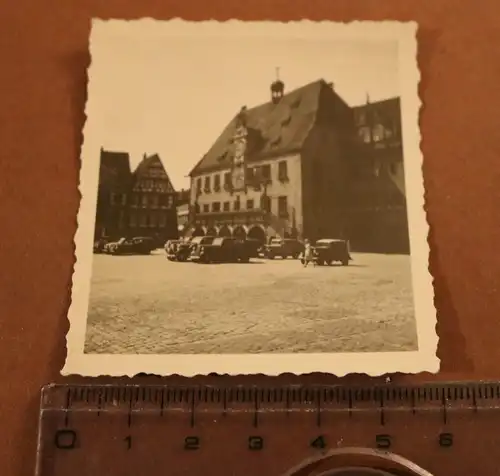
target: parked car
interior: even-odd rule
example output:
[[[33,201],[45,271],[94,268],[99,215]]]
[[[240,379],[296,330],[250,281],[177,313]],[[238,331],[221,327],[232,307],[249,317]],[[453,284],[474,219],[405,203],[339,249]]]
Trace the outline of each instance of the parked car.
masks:
[[[156,248],[156,244],[153,238],[149,237],[135,237],[130,239],[121,239],[110,248],[110,253],[114,255],[135,254],[149,254]]]
[[[350,255],[348,242],[346,240],[338,239],[320,239],[315,242],[313,249],[314,262],[318,265],[331,265],[335,262],[340,262],[343,266],[347,266],[352,259]]]
[[[285,259],[289,257],[296,259],[300,256],[300,254],[303,250],[303,244],[299,240],[286,238],[285,239],[277,238],[272,238],[270,243],[264,246],[264,256],[269,259],[273,259],[276,257],[281,257]]]
[[[216,237],[214,236],[197,236],[192,238],[188,244],[187,252],[189,253],[188,259],[191,260],[192,254],[198,250],[201,246],[210,245]]]
[[[115,247],[126,241],[126,239],[127,238],[123,237],[116,241],[110,241],[104,245],[103,250],[103,252],[108,254],[112,254]]]
[[[250,256],[252,258],[258,258],[260,254],[260,252],[263,247],[263,243],[259,240],[251,238],[246,238],[243,242],[247,248]]]
[[[177,259],[177,250],[178,246],[181,241],[182,240],[169,240],[165,243],[164,248],[167,258],[171,261],[176,261]]]
[[[170,240],[166,243],[165,248],[166,253],[169,260],[173,261],[177,261],[184,262],[188,260],[192,249],[193,239],[192,237],[184,240]],[[201,237],[206,239],[207,237]],[[213,237],[208,237],[209,239]]]
[[[106,239],[102,238],[100,239],[95,241],[94,244],[93,249],[94,253],[104,253],[104,249],[106,245],[108,242]]]
[[[210,263],[225,263],[248,262],[250,258],[250,250],[244,241],[226,237],[217,237],[209,244],[201,244],[194,249],[191,255],[191,261],[195,262]]]

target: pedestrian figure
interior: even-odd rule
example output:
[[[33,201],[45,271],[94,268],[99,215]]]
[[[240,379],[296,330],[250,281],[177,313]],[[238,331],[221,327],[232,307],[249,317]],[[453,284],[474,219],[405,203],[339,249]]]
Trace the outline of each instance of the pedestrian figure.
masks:
[[[306,267],[308,266],[309,262],[313,261],[313,251],[310,243],[308,239],[307,238],[304,242],[304,249],[303,262],[303,266]]]

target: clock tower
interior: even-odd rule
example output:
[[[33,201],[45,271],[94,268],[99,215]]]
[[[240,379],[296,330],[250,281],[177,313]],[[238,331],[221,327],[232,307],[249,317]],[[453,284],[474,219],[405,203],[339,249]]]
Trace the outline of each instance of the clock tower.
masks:
[[[244,106],[238,115],[235,133],[233,137],[233,142],[232,175],[232,191],[241,191],[245,190],[246,182],[245,178],[246,176],[245,156],[247,148],[248,131],[246,125],[246,109]]]

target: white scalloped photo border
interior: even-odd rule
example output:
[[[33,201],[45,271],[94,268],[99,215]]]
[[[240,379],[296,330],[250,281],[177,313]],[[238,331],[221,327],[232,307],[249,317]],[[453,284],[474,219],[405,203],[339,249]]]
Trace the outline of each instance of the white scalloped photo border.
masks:
[[[418,351],[366,353],[226,354],[192,354],[136,355],[84,354],[84,348],[93,256],[92,250],[98,181],[98,159],[101,145],[93,140],[96,123],[93,118],[99,115],[99,101],[92,93],[94,70],[91,62],[88,72],[88,96],[79,188],[82,197],[78,217],[78,228],[74,239],[76,260],[68,316],[70,327],[66,337],[67,357],[62,373],[89,376],[131,376],[141,373],[192,376],[212,373],[238,375],[247,374],[279,375],[284,373],[301,374],[320,372],[343,376],[350,373],[362,373],[374,376],[395,372],[414,373],[425,371],[434,373],[439,370],[439,360],[436,354],[438,341],[432,277],[429,271],[428,225],[424,208],[424,191],[419,114],[421,103],[418,92],[420,74],[417,62],[417,24],[413,22],[381,21],[358,21],[346,23],[301,21],[284,23],[274,22],[211,21],[189,22],[178,19],[163,21],[147,18],[133,21],[115,20],[93,20],[90,38],[90,51],[91,55],[111,36],[144,33],[177,37],[185,35],[198,37],[202,42],[204,36],[226,36],[231,39],[240,36],[262,36],[279,38],[334,39],[393,40],[398,42],[400,90],[405,167],[407,207],[410,237],[413,291],[418,340]]]

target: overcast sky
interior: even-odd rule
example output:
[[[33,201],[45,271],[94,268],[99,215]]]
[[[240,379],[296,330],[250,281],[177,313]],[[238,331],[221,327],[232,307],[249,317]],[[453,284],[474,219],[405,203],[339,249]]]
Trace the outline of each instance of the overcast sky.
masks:
[[[131,154],[131,164],[134,169],[143,153],[160,155],[175,188],[189,187],[188,173],[215,140],[225,126],[243,105],[251,107],[270,100],[269,86],[276,76],[276,67],[280,67],[280,76],[289,91],[321,78],[334,83],[335,90],[350,105],[364,104],[368,93],[372,101],[398,96],[398,42],[387,40],[347,40],[312,38],[272,38],[258,35],[225,37],[209,35],[175,37],[150,33],[142,35],[140,29],[131,28],[108,36],[92,44],[92,61],[89,94],[94,104],[93,115],[89,119],[100,137],[92,137],[106,149],[126,151]]]

